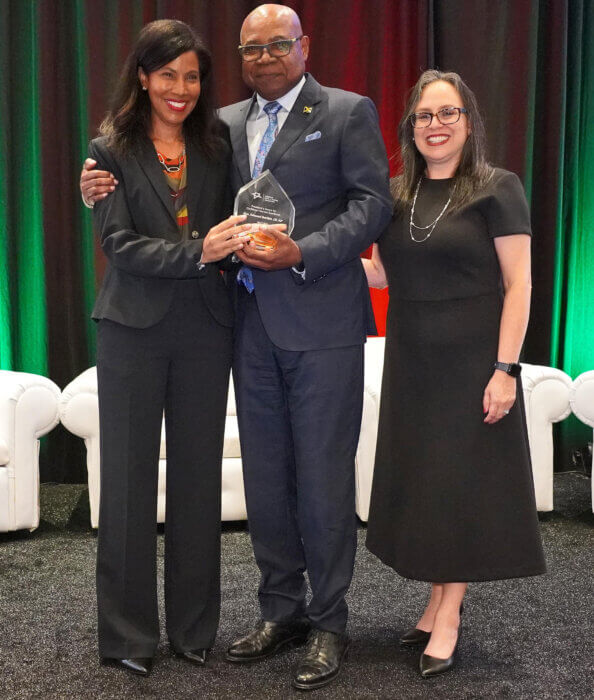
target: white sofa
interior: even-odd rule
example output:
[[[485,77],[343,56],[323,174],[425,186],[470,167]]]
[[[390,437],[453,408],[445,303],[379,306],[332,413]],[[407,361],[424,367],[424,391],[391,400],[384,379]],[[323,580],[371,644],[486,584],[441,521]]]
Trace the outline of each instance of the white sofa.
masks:
[[[573,382],[570,394],[570,402],[571,408],[576,417],[588,426],[594,428],[594,370],[590,370],[579,375]],[[592,479],[592,508],[594,512],[594,479]]]
[[[538,511],[549,511],[553,509],[553,456],[552,423],[564,419],[570,412],[569,402],[570,378],[565,373],[552,368],[523,364],[523,382]],[[366,522],[368,518],[376,446],[385,340],[381,338],[369,338],[365,348],[365,375],[362,425],[356,456],[356,511],[360,519]],[[99,496],[99,426],[96,371],[94,366],[72,381],[63,391],[60,406],[60,417],[66,428],[84,439],[87,449],[87,463],[92,527],[97,527]],[[246,511],[233,383],[231,382],[228,400],[222,471],[222,520],[241,520],[246,518]],[[157,522],[165,522],[165,480],[166,454],[165,431],[163,426],[159,470],[159,490]]]
[[[59,421],[58,406],[61,391],[56,384],[47,378],[29,373],[0,370],[0,533],[24,529],[34,530],[39,524],[39,438],[52,430]]]
[[[91,524],[95,528],[99,525],[100,469],[99,421],[96,368],[92,367],[77,377],[64,388],[60,402],[60,418],[64,426],[71,432],[84,439],[87,451],[87,463]],[[231,381],[227,407],[222,472],[222,520],[246,520],[246,510],[233,385]],[[166,446],[165,426],[163,421],[159,465],[157,522],[161,523],[165,522]]]
[[[553,511],[553,445],[552,424],[565,418],[570,414],[569,395],[572,380],[567,374],[557,369],[523,363],[522,377],[537,507],[539,511]],[[364,402],[361,434],[357,452],[356,463],[357,494],[356,501],[357,515],[365,522],[368,518],[380,403],[381,380],[383,368],[384,338],[369,338],[366,346]],[[591,414],[594,415],[594,404],[592,404]]]

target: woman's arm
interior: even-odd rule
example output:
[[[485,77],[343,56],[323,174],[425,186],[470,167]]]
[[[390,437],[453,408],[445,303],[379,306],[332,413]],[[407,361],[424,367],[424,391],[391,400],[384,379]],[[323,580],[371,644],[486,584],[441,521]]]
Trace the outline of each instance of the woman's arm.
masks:
[[[94,218],[99,234],[102,249],[113,266],[128,273],[144,277],[183,278],[200,276],[201,263],[215,262],[243,247],[244,239],[241,235],[246,227],[241,226],[244,217],[230,217],[212,228],[204,239],[174,242],[158,236],[146,236],[136,230],[129,209],[125,181],[116,162],[104,144],[93,141],[89,147],[89,154],[99,165],[116,174],[120,182],[113,193],[107,198],[97,202],[94,208]],[[149,203],[151,194],[147,194]]]
[[[385,288],[388,284],[384,268],[381,259],[377,243],[374,243],[372,249],[372,255],[370,259],[363,258],[362,261],[369,287],[378,288]]]
[[[496,237],[494,243],[501,270],[505,295],[500,324],[497,360],[506,363],[517,363],[528,324],[531,290],[531,275],[530,236],[525,234]],[[495,370],[484,392],[483,407],[486,423],[495,423],[507,414],[516,399],[516,379],[499,370]]]

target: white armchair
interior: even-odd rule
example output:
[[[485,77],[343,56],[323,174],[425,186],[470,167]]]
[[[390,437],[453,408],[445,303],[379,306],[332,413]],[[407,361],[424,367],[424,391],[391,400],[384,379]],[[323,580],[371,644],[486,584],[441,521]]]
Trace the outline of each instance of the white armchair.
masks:
[[[34,530],[39,524],[39,438],[52,430],[59,421],[58,408],[60,389],[55,383],[44,377],[28,373],[0,370],[0,533],[24,529]]]
[[[588,426],[594,428],[594,370],[590,370],[579,375],[573,382],[570,393],[570,402],[571,408],[576,417]],[[592,508],[594,512],[594,479],[592,479]]]
[[[565,419],[571,412],[569,397],[572,382],[570,376],[561,370],[549,367],[522,363],[522,377],[527,424],[533,472],[537,510],[543,512],[552,511],[554,506],[553,501],[554,457],[552,424]]]
[[[551,511],[553,507],[553,445],[552,424],[566,418],[571,411],[569,400],[571,378],[559,369],[522,363],[522,378],[537,507],[538,511]],[[356,481],[357,485],[356,504],[357,513],[361,520],[367,521],[368,517],[376,446],[385,338],[369,338],[365,350],[365,380],[362,427],[356,458]],[[594,402],[591,411],[594,416]]]
[[[87,464],[91,526],[97,528],[99,518],[100,470],[99,414],[98,405],[96,368],[92,367],[84,372],[67,385],[63,391],[60,403],[60,418],[64,426],[72,433],[84,439],[87,452]],[[246,519],[246,510],[233,385],[231,381],[227,406],[222,471],[222,520],[239,520]],[[163,420],[159,461],[158,498],[156,521],[160,523],[165,522],[166,463],[166,446],[165,425]]]

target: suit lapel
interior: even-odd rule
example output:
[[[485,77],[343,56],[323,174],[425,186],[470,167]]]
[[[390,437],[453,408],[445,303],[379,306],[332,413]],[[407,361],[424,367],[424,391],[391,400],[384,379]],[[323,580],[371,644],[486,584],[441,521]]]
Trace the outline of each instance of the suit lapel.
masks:
[[[188,217],[190,230],[196,229],[195,220],[200,204],[200,199],[207,169],[205,159],[198,147],[188,140],[186,144],[187,164],[187,178],[186,201],[188,209]]]
[[[233,151],[233,155],[238,167],[243,182],[246,183],[252,179],[250,170],[249,153],[246,132],[246,121],[253,103],[256,98],[253,96],[251,100],[244,102],[240,108],[238,116],[230,124],[230,135]]]
[[[167,210],[177,227],[177,221],[173,203],[166,180],[163,174],[161,165],[157,157],[154,146],[148,137],[142,141],[142,147],[136,158],[159,198]]]
[[[304,85],[296,100],[294,105],[272,146],[265,160],[263,168],[273,170],[277,163],[287,150],[300,136],[308,127],[316,113],[316,105],[321,101],[322,93],[320,85],[308,74]]]

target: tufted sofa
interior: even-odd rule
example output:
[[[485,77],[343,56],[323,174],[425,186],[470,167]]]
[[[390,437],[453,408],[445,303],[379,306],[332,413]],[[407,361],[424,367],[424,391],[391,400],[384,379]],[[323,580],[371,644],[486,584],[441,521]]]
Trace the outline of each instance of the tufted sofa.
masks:
[[[59,421],[58,406],[60,391],[57,385],[47,378],[29,373],[0,370],[0,533],[24,529],[34,530],[39,523],[39,438],[51,430]]]
[[[62,393],[60,404],[60,418],[64,426],[72,433],[84,439],[87,452],[87,465],[91,522],[92,527],[98,527],[100,487],[100,467],[99,420],[96,367],[92,367],[85,371],[66,386]],[[231,381],[228,399],[222,470],[222,520],[241,520],[246,518],[246,511],[237,422],[233,385]],[[157,522],[165,522],[165,506],[166,444],[165,425],[163,421],[159,461]]]
[[[523,364],[523,384],[538,511],[549,511],[553,509],[553,447],[552,424],[563,419],[570,413],[569,398],[571,380],[564,372],[552,368]],[[99,426],[96,371],[94,367],[85,371],[63,390],[60,405],[60,417],[66,428],[84,439],[87,449],[87,463],[92,526],[97,528],[99,496]],[[369,338],[365,348],[365,375],[362,426],[356,455],[356,511],[360,519],[366,522],[368,518],[376,446],[385,338]],[[222,471],[222,520],[241,520],[246,518],[246,511],[233,383],[231,381],[228,400]],[[165,488],[166,450],[165,429],[163,425],[159,468],[158,505],[157,522],[165,522]]]

